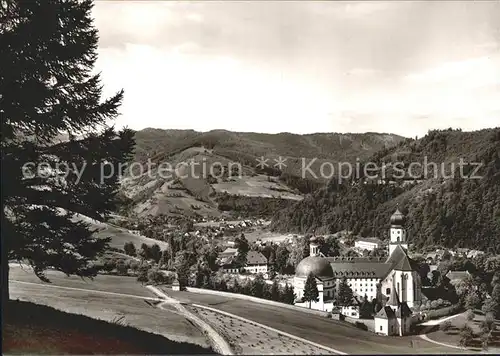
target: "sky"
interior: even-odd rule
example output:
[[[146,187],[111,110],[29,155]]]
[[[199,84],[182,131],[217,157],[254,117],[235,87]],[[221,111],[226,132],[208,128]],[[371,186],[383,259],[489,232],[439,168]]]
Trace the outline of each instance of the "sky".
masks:
[[[321,132],[386,132],[410,137],[423,136],[429,129],[460,128],[467,131],[500,126],[500,1],[362,1],[356,2],[274,1],[111,1],[97,0],[93,12],[100,38],[96,70],[101,72],[105,96],[124,88],[125,96],[116,125],[139,129],[148,128],[209,130],[218,129],[247,132],[290,132],[299,134]]]

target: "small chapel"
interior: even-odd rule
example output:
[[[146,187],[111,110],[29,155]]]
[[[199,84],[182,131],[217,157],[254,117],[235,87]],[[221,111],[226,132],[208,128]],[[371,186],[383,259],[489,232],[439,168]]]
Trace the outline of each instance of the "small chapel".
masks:
[[[315,278],[319,293],[319,298],[317,302],[311,302],[310,307],[317,310],[332,311],[334,304],[336,292],[341,280],[345,277],[351,288],[356,299],[360,300],[367,297],[369,301],[376,299],[382,303],[383,307],[375,316],[375,332],[385,335],[405,335],[409,333],[412,321],[412,308],[420,304],[422,299],[421,286],[421,281],[416,264],[408,255],[408,236],[405,226],[405,217],[397,208],[390,220],[388,255],[386,259],[328,257],[321,254],[317,239],[313,236],[310,241],[310,255],[302,260],[297,266],[293,284],[297,299],[296,305],[309,307],[309,303],[301,302],[307,277],[312,273]],[[349,307],[341,311],[349,317],[359,318],[359,308]]]

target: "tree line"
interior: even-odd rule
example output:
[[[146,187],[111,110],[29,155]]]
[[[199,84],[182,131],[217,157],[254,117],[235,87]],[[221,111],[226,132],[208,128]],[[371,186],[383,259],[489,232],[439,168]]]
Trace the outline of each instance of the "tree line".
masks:
[[[271,229],[275,231],[303,233],[316,231],[318,233],[332,233],[343,230],[353,231],[354,234],[364,236],[377,236],[383,239],[388,238],[389,220],[398,203],[407,217],[406,225],[412,243],[418,248],[433,245],[440,245],[451,248],[466,247],[498,253],[500,248],[496,241],[500,233],[500,128],[469,133],[452,131],[440,132],[433,132],[421,140],[415,141],[404,147],[405,154],[399,153],[401,159],[407,166],[414,160],[422,162],[424,156],[437,162],[450,162],[453,157],[465,157],[470,162],[482,162],[479,173],[482,179],[471,179],[462,177],[457,166],[453,178],[438,177],[407,185],[342,184],[335,180],[331,181],[327,185],[293,206],[277,211],[271,223]],[[384,160],[388,153],[384,152],[380,157],[374,157],[375,162]],[[402,149],[395,148],[389,151],[397,155]]]

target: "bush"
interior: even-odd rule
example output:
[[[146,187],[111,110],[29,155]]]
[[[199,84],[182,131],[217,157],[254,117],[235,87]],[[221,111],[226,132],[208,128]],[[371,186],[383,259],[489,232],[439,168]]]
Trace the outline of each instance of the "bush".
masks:
[[[162,284],[166,282],[165,281],[164,274],[158,270],[156,269],[150,269],[147,274],[147,276],[148,282],[149,282],[154,285]]]
[[[362,322],[356,321],[355,324],[356,327],[363,330],[368,331],[368,329],[367,325]]]
[[[425,320],[430,320],[447,316],[454,314],[459,311],[461,307],[457,304],[458,305],[454,305],[440,309],[432,310],[425,311]]]
[[[464,347],[466,347],[470,345],[474,338],[474,334],[470,326],[466,324],[460,329],[460,333],[459,346]]]
[[[475,314],[473,310],[468,310],[466,314],[466,318],[469,322],[470,321],[474,320],[475,316]]]
[[[485,331],[484,330],[480,336],[481,344],[483,350],[486,351],[489,349],[490,344],[492,340],[492,336],[491,332]]]
[[[124,261],[122,260],[120,260],[116,265],[116,267],[118,275],[123,276],[127,275],[128,271],[128,267]]]
[[[137,253],[135,246],[132,242],[128,242],[124,244],[124,250],[125,254],[130,255],[128,256],[133,256],[135,257]]]
[[[484,320],[481,322],[480,326],[483,331],[487,332],[494,331],[495,329],[495,325],[494,318],[490,315],[486,315]]]
[[[138,271],[139,267],[139,263],[136,261],[134,261],[130,263],[130,268],[135,274]]]
[[[452,325],[450,321],[448,320],[447,320],[440,325],[440,329],[445,332],[449,330],[450,329]]]

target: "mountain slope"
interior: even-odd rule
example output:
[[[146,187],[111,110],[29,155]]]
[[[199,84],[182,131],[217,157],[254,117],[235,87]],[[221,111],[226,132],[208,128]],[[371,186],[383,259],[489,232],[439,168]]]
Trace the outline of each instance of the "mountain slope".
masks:
[[[379,236],[387,239],[388,221],[397,204],[408,214],[407,225],[411,242],[420,247],[438,244],[449,246],[471,247],[499,251],[498,242],[500,235],[500,128],[471,132],[463,132],[450,130],[440,131],[433,131],[420,140],[406,140],[395,147],[377,152],[369,161],[378,164],[401,161],[406,163],[407,168],[411,162],[436,162],[440,172],[442,165],[445,176],[434,177],[431,169],[426,176],[422,176],[423,170],[415,170],[420,176],[417,182],[402,184],[364,184],[359,180],[356,185],[340,184],[335,180],[298,203],[277,213],[272,220],[271,227],[275,231],[298,232],[334,232],[345,229],[351,230],[364,236]],[[482,176],[479,180],[460,176],[458,166],[453,167],[451,162],[459,162],[460,158],[467,162],[481,162],[482,166],[476,174]],[[466,167],[463,172],[471,174],[474,167]],[[452,179],[450,172],[456,174]]]
[[[190,130],[164,130],[147,128],[136,133],[136,162],[142,162],[142,170],[136,166],[122,181],[122,193],[131,200],[129,212],[133,215],[190,214],[209,215],[220,215],[219,202],[223,199],[226,208],[235,204],[227,204],[227,196],[221,198],[221,194],[244,197],[253,205],[258,206],[252,200],[268,200],[272,205],[276,199],[291,201],[302,200],[303,194],[311,192],[327,181],[319,177],[303,176],[303,165],[315,160],[311,166],[318,173],[321,162],[354,161],[358,158],[364,159],[384,147],[389,147],[402,141],[402,137],[396,135],[375,133],[353,134],[322,133],[306,135],[299,135],[287,133],[274,134],[242,133],[218,130],[203,133]],[[260,157],[267,159],[267,167],[258,167]],[[275,167],[276,161],[279,157],[283,157],[285,166]],[[148,160],[152,166],[147,171],[143,168]],[[169,172],[165,174],[165,166]],[[281,202],[276,206],[284,206]]]

